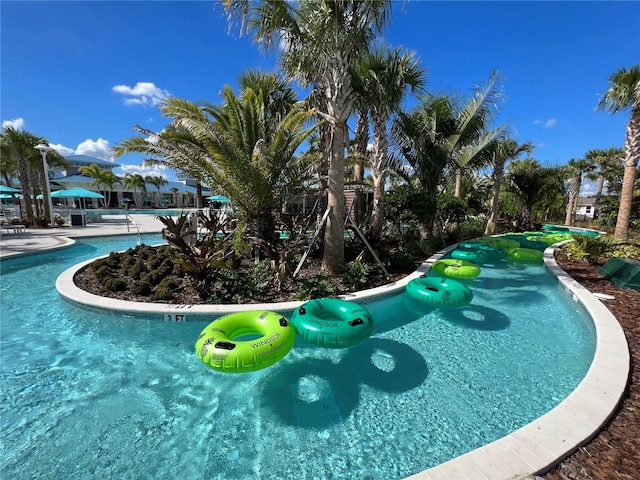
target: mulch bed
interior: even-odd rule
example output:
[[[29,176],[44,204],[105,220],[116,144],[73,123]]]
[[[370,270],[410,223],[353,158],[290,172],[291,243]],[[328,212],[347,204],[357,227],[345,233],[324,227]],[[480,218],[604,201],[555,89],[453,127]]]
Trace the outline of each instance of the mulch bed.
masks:
[[[604,277],[598,271],[598,265],[594,265],[558,258],[557,263],[573,278],[592,292],[604,293],[614,296],[615,300],[602,300],[618,320],[625,332],[631,355],[631,365],[630,382],[617,412],[591,442],[582,447],[542,477],[548,480],[635,479],[640,478],[640,369],[637,364],[640,357],[640,292],[630,289],[621,289]]]

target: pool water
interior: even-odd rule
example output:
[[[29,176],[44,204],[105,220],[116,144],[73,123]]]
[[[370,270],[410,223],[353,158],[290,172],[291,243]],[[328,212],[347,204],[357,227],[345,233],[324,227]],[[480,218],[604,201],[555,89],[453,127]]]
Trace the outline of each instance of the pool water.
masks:
[[[427,307],[402,293],[366,305],[377,323],[374,335],[361,345],[345,350],[321,349],[299,338],[287,358],[266,370],[240,375],[218,373],[204,366],[194,352],[194,343],[205,322],[172,323],[86,310],[60,299],[54,285],[59,273],[82,260],[137,245],[138,236],[83,240],[69,249],[1,261],[1,420],[2,478],[121,479],[397,479],[419,472],[508,434],[553,408],[575,388],[588,369],[595,351],[595,330],[584,310],[567,295],[543,266],[503,260],[483,268],[481,277],[466,282],[475,294],[470,307],[446,310]],[[159,236],[141,236],[146,243],[159,243]]]

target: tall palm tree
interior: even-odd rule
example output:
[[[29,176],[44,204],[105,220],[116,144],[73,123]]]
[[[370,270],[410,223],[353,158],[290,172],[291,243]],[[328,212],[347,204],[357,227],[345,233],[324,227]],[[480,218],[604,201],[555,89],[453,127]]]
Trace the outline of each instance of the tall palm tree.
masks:
[[[352,111],[354,98],[349,67],[357,62],[360,55],[367,50],[375,34],[383,29],[391,9],[391,2],[387,0],[369,1],[345,0],[305,0],[293,1],[269,0],[222,0],[229,17],[239,19],[245,27],[253,32],[255,38],[264,49],[280,48],[280,61],[285,71],[304,85],[313,85],[325,99],[324,108],[318,112],[330,127],[328,202],[331,211],[325,234],[325,241],[322,268],[333,274],[340,273],[344,262],[344,163],[348,136],[347,121]]]
[[[625,166],[622,189],[620,197],[620,203],[614,236],[621,241],[626,241],[628,238],[634,187],[638,162],[640,158],[640,65],[635,65],[629,69],[622,68],[613,73],[609,78],[609,88],[596,107],[614,114],[627,109],[631,110],[630,119],[627,126],[624,147],[625,155],[624,162]]]
[[[491,209],[488,221],[485,230],[485,235],[494,234],[496,228],[497,220],[500,214],[500,197],[505,166],[508,161],[516,159],[525,153],[529,154],[533,153],[534,147],[531,141],[520,144],[513,138],[506,138],[495,142],[492,146],[491,154],[492,178],[492,190]]]
[[[373,182],[373,205],[370,237],[375,241],[381,236],[384,219],[384,194],[386,179],[390,169],[388,152],[389,142],[387,130],[390,117],[399,110],[408,89],[419,92],[425,84],[425,72],[413,52],[403,52],[400,48],[393,50],[387,47],[380,47],[364,55],[359,65],[354,69],[353,78],[354,88],[361,99],[361,104],[369,108],[373,125],[373,146],[369,165]]]
[[[22,212],[27,219],[31,219],[35,216],[30,198],[36,198],[37,194],[36,189],[38,185],[31,181],[33,176],[30,172],[40,158],[38,151],[34,147],[39,144],[43,143],[43,139],[27,131],[15,129],[11,127],[5,127],[2,133],[2,140],[4,148],[3,154],[9,153],[15,160],[18,172],[18,177],[22,194]],[[49,203],[45,201],[45,206]]]
[[[137,193],[139,190],[143,196],[147,191],[145,179],[140,174],[134,173],[135,174],[125,173],[123,181],[124,187],[132,190],[134,199],[133,198],[136,208],[140,208],[141,203],[138,203],[138,198]]]
[[[569,177],[569,195],[566,210],[565,222],[564,224],[569,226],[573,224],[575,212],[584,174],[592,172],[595,168],[595,163],[589,158],[586,157],[581,159],[571,159],[565,167],[564,171],[566,176]]]
[[[585,158],[590,159],[595,164],[596,168],[594,171],[587,173],[587,178],[597,181],[597,189],[595,197],[594,212],[593,211],[594,218],[597,218],[606,176],[611,169],[621,164],[624,157],[624,151],[619,148],[609,148],[607,149],[592,149],[585,154]]]
[[[161,187],[168,184],[167,179],[162,176],[145,176],[145,182],[150,184],[156,187],[157,191],[156,207],[159,207],[161,202],[160,197],[160,191]]]
[[[106,193],[105,199],[102,200],[104,206],[110,205],[111,195],[113,188],[116,183],[120,183],[120,179],[109,169],[102,169],[96,164],[90,164],[92,165],[78,167],[79,172],[94,179],[91,185],[96,187]]]

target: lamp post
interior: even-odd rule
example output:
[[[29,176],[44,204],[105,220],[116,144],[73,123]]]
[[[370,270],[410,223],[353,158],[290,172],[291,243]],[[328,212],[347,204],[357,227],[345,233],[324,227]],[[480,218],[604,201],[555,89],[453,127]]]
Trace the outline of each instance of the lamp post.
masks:
[[[39,144],[34,147],[39,150],[42,157],[43,165],[45,180],[46,198],[47,198],[50,216],[50,222],[52,227],[55,226],[53,206],[50,187],[48,170],[48,166],[46,158],[47,156],[47,151],[51,150],[50,146],[43,144]]]

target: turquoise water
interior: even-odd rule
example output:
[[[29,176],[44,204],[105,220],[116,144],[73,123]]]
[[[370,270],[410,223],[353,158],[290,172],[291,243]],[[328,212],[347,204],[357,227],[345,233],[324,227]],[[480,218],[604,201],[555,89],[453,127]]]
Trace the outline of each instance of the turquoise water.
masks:
[[[416,473],[508,434],[554,407],[576,387],[592,360],[595,347],[594,327],[579,305],[569,298],[542,265],[501,261],[484,267],[480,278],[467,282],[475,296],[469,308],[450,310],[428,308],[401,293],[366,305],[377,323],[374,335],[367,342],[347,350],[320,349],[299,338],[290,354],[278,364],[259,372],[237,375],[219,373],[203,366],[192,348],[205,322],[174,323],[89,311],[61,300],[54,287],[57,275],[79,261],[136,245],[137,236],[85,240],[68,249],[1,262],[1,423],[2,478],[57,479],[397,479]],[[159,243],[159,236],[141,236],[146,243]]]

